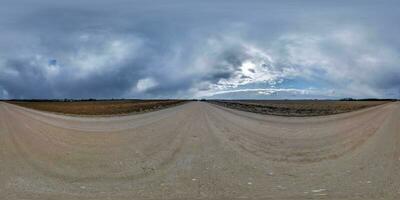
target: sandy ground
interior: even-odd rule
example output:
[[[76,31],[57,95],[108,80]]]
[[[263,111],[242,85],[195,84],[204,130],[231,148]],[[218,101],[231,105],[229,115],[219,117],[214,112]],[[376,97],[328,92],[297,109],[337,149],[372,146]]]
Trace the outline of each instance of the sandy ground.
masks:
[[[400,199],[400,103],[396,102],[348,113],[321,117],[294,118],[262,115],[234,110],[202,102],[193,102],[154,112],[136,115],[104,118],[91,118],[64,116],[36,111],[0,102],[0,199]]]

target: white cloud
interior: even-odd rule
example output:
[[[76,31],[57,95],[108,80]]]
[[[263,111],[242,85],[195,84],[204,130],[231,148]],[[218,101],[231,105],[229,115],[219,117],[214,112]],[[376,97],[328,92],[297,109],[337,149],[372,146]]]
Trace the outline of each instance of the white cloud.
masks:
[[[91,75],[105,73],[112,71],[118,70],[119,67],[123,66],[123,63],[130,59],[134,59],[137,55],[139,50],[143,47],[143,42],[139,38],[133,37],[109,37],[86,34],[78,38],[84,42],[78,47],[77,53],[71,53],[69,57],[66,58],[65,65],[72,67],[76,78],[84,78]]]
[[[397,51],[360,27],[340,27],[330,32],[318,31],[282,33],[267,39],[250,37],[230,30],[226,30],[215,33],[195,35],[187,41],[164,42],[160,47],[156,42],[137,37],[133,34],[126,35],[114,33],[95,32],[72,34],[67,41],[72,41],[59,49],[36,42],[30,44],[33,48],[26,47],[21,54],[10,59],[15,67],[3,67],[0,78],[10,85],[15,84],[10,77],[20,78],[29,77],[34,80],[45,80],[40,83],[57,92],[72,84],[70,94],[75,90],[80,91],[78,84],[86,84],[87,91],[92,90],[98,85],[105,86],[109,96],[116,95],[142,97],[163,97],[163,93],[188,97],[198,97],[232,93],[251,92],[242,88],[266,86],[254,92],[260,95],[272,95],[281,92],[292,93],[311,90],[299,88],[279,88],[287,80],[306,80],[310,83],[315,83],[316,90],[334,90],[334,94],[319,91],[320,94],[333,96],[370,97],[383,97],[388,93],[396,95],[395,87],[399,85],[400,68],[396,65],[400,62]],[[49,64],[50,59],[57,59],[57,64]],[[324,83],[326,88],[319,88],[319,83]],[[163,86],[163,90],[159,90],[158,86]],[[312,95],[316,93],[302,93]]]
[[[0,99],[5,99],[9,98],[9,94],[7,90],[3,89],[1,89],[2,87],[0,85],[0,90],[1,88],[0,97]]]
[[[205,93],[202,95],[195,97],[198,98],[211,98],[234,99],[280,99],[284,98],[285,99],[313,99],[317,98],[322,99],[330,99],[335,98],[335,91],[331,90],[320,90],[313,88],[302,89],[292,88],[252,88],[250,89],[237,89],[221,91],[218,91],[210,93]]]
[[[152,78],[148,77],[148,78],[141,79],[137,82],[136,86],[136,90],[139,92],[144,92],[148,90],[157,86],[158,84],[159,83]]]
[[[284,66],[284,68],[291,69],[293,76],[308,79],[317,83],[321,81],[327,82],[338,91],[337,95],[346,95],[354,97],[384,97],[384,93],[381,89],[379,84],[384,84],[387,74],[400,74],[400,68],[397,66],[400,60],[395,51],[383,43],[376,40],[373,36],[369,35],[367,30],[362,30],[358,29],[340,29],[336,32],[320,34],[305,33],[301,34],[289,34],[281,37],[270,50],[277,62]],[[385,88],[390,90],[392,85],[386,85]]]
[[[220,77],[216,83],[208,80],[202,82],[193,96],[210,96],[218,94],[249,91],[236,88],[256,83],[266,83],[270,88],[259,92],[259,94],[269,94],[276,91],[271,88],[287,79],[301,79],[318,84],[323,82],[332,88],[318,88],[322,90],[336,89],[332,92],[319,91],[319,93],[328,96],[344,97],[348,96],[361,98],[368,97],[384,97],[390,90],[393,94],[393,88],[396,77],[400,78],[400,67],[397,67],[400,62],[397,52],[375,38],[365,30],[359,27],[353,28],[345,27],[336,31],[325,33],[292,33],[283,35],[268,45],[255,44],[242,37],[235,37],[227,35],[214,39],[209,39],[201,49],[206,52],[198,53],[194,63],[192,73],[217,75],[225,73],[230,75]],[[222,55],[233,52],[228,60]],[[390,79],[391,83],[386,84],[389,74],[393,74]],[[233,58],[233,62],[228,61]]]
[[[251,88],[253,89],[238,89],[221,91],[217,91],[203,95],[204,96],[209,97],[207,96],[212,96],[216,95],[234,93],[251,92],[255,92],[262,95],[269,95],[273,94],[277,92],[289,92],[295,94],[307,94],[312,92],[312,89],[304,89],[286,88],[255,88],[257,89]]]
[[[187,64],[183,71],[186,76],[200,77],[200,81],[196,82],[195,86],[199,90],[194,92],[194,96],[199,96],[200,94],[213,93],[219,91],[225,91],[232,90],[240,86],[257,83],[266,83],[272,86],[282,81],[282,77],[288,77],[292,72],[288,69],[282,69],[275,66],[273,58],[267,51],[251,43],[247,42],[238,36],[233,36],[229,34],[222,34],[224,36],[208,38],[198,49],[194,54],[192,61]]]

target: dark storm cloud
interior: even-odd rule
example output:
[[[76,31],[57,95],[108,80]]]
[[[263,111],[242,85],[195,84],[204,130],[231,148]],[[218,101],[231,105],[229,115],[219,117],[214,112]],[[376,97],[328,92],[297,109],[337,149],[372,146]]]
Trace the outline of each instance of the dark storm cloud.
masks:
[[[273,94],[275,98],[297,95],[317,97],[338,96],[399,97],[399,73],[400,30],[396,21],[400,16],[399,3],[392,1],[379,2],[375,1],[287,1],[228,1],[102,1],[89,0],[69,2],[43,0],[39,1],[3,1],[0,10],[0,98],[161,98],[210,96],[214,95],[228,97],[231,93],[236,98],[251,95],[268,97]],[[305,79],[318,85],[322,82],[331,84],[327,87],[306,92],[302,90],[285,90],[270,92],[263,90],[242,90],[254,83],[263,83],[265,87],[273,87],[279,82],[296,78]],[[326,93],[326,89],[336,91]]]

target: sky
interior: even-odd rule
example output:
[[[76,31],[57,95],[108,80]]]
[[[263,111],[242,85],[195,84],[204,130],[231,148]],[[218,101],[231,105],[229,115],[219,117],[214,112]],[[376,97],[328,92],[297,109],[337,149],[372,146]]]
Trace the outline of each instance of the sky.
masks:
[[[21,98],[191,98],[262,99],[332,99],[349,97],[356,98],[400,98],[400,1],[356,0],[339,0],[331,1],[309,0],[261,1],[223,0],[130,0],[82,0],[78,1],[30,0],[1,0],[0,12],[0,99]]]

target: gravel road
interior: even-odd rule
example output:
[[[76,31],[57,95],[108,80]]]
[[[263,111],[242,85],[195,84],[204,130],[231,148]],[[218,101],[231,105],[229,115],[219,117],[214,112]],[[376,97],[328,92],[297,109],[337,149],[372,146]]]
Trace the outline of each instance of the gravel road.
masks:
[[[285,117],[262,115],[235,110],[203,102],[191,102],[182,105],[144,114],[114,117],[94,118],[65,116],[32,110],[5,103],[0,103],[0,199],[169,199],[400,199],[400,102],[395,102],[344,114],[316,117]]]

